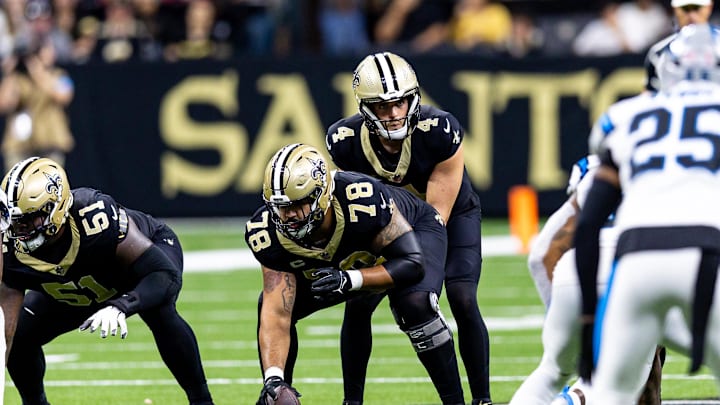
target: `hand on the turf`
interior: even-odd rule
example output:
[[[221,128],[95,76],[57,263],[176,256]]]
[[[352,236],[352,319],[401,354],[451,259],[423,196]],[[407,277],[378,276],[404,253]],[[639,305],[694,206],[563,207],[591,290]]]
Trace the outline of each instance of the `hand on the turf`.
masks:
[[[316,297],[321,297],[327,295],[341,295],[347,293],[353,287],[348,272],[329,267],[316,270],[313,274],[316,278],[312,283],[311,290]]]
[[[90,317],[79,327],[80,331],[83,331],[89,328],[91,333],[100,327],[100,337],[105,338],[109,335],[116,336],[119,327],[122,340],[127,336],[127,331],[126,314],[114,306],[107,306],[98,311]]]

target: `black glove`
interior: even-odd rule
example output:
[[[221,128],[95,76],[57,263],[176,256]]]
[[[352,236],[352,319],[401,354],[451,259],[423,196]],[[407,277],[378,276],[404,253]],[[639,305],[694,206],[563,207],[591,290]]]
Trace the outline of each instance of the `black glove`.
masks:
[[[272,376],[265,380],[263,389],[261,391],[260,396],[255,405],[268,405],[266,400],[268,397],[274,400],[278,399],[277,398],[277,391],[282,387],[286,387],[292,391],[299,398],[301,395],[297,390],[288,384],[280,377],[276,376]]]
[[[593,344],[594,320],[588,320],[592,317],[583,317],[582,326],[580,352],[580,356],[578,364],[578,375],[586,381],[591,382],[591,375],[594,369],[593,356]]]
[[[313,276],[318,277],[311,283],[311,290],[316,297],[321,297],[327,295],[341,295],[350,291],[352,284],[348,273],[331,267],[317,269],[313,274]]]

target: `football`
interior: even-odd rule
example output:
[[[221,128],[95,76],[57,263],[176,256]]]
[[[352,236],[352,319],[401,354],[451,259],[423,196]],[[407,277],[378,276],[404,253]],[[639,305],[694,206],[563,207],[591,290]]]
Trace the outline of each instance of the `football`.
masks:
[[[268,398],[266,400],[267,405],[300,405],[299,398],[295,394],[292,389],[286,386],[281,386],[276,389],[277,397],[275,400]]]

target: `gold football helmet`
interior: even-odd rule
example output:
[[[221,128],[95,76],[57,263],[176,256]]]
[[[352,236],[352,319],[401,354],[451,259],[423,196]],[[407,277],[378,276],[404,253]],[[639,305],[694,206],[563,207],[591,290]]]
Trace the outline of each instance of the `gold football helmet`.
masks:
[[[8,236],[13,239],[17,250],[27,253],[36,250],[45,242],[46,238],[57,234],[68,217],[73,198],[67,176],[63,168],[52,159],[33,157],[22,161],[13,166],[3,180],[2,189],[7,196],[10,221]]]
[[[411,135],[418,123],[420,111],[420,97],[419,86],[416,75],[411,65],[404,58],[389,52],[383,52],[370,55],[363,59],[354,71],[353,82],[354,93],[359,106],[359,110],[364,119],[365,124],[371,132],[389,140],[401,140]],[[369,109],[369,104],[380,102],[386,102],[398,100],[403,98],[408,98],[409,109],[403,127],[395,130],[389,130],[387,126],[388,120],[381,120]]]
[[[280,149],[270,160],[265,170],[263,188],[263,199],[279,232],[287,237],[296,241],[303,241],[316,228],[322,223],[331,201],[334,182],[324,157],[313,147],[303,144],[291,144]],[[291,206],[305,203],[309,204],[309,212],[304,212],[304,218],[295,217],[283,219],[282,210]]]

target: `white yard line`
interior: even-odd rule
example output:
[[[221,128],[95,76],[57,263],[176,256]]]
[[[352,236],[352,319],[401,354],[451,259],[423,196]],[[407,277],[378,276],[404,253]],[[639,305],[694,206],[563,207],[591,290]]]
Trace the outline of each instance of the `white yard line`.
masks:
[[[192,272],[222,271],[246,269],[255,269],[259,267],[259,263],[255,259],[252,253],[249,249],[227,249],[225,250],[214,250],[185,252],[184,258],[185,262],[185,272]],[[483,257],[500,256],[506,256],[519,254],[521,243],[515,238],[511,236],[489,236],[482,239]]]

